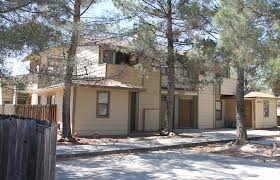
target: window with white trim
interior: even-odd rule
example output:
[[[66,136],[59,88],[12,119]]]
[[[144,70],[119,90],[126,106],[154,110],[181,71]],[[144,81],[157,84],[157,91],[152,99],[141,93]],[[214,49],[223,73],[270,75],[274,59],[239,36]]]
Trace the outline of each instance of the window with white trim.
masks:
[[[216,104],[215,107],[216,105],[216,110],[215,114],[216,120],[222,120],[222,101],[218,100],[216,100]]]
[[[269,117],[269,100],[263,100],[264,113],[264,117]]]
[[[110,93],[105,91],[99,91],[101,92],[97,92],[97,96],[96,111],[96,116],[99,117],[109,117],[109,111],[110,97]]]

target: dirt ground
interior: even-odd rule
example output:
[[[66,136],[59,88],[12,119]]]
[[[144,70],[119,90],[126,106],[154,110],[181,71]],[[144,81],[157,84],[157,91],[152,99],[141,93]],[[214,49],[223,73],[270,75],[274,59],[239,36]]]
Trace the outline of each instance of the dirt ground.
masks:
[[[123,137],[121,136],[119,137],[117,136],[112,138],[106,137],[93,136],[85,138],[86,137],[76,137],[78,141],[74,143],[72,142],[59,142],[59,141],[61,138],[61,132],[58,132],[57,138],[58,142],[56,142],[60,145],[74,144],[87,145],[94,145],[102,143],[109,144],[111,144],[121,142],[126,142],[131,138],[127,137]],[[136,139],[138,140],[136,141],[146,141],[164,139],[172,139],[183,138],[185,137],[176,136],[173,132],[171,135],[167,136],[155,136],[139,137],[133,138]]]
[[[210,144],[206,146],[199,146],[193,147],[190,149],[196,152],[203,152],[219,154],[235,157],[239,157],[243,158],[254,159],[260,160],[264,162],[271,162],[280,163],[280,143],[268,144],[264,145],[264,144],[255,143],[258,141],[252,142],[248,144],[240,146],[235,145],[231,142],[232,143],[222,144]],[[277,139],[275,138],[275,140],[279,140]]]
[[[252,141],[245,145],[241,146],[234,145],[233,142],[225,144],[211,144],[203,146],[199,146],[188,148],[191,150],[196,152],[200,152],[220,154],[234,157],[238,157],[259,160],[265,162],[271,162],[280,163],[280,137],[273,137],[275,138],[263,139],[265,140]],[[124,142],[129,141],[129,138],[102,138],[98,137],[84,138],[77,137],[78,141],[74,143],[68,142],[57,142],[61,145],[73,144],[88,145],[107,144],[111,144]],[[160,136],[140,137],[136,139],[143,141],[147,141],[163,139],[169,139],[172,141],[173,138],[182,138],[184,137],[179,137],[175,135],[169,136]],[[57,138],[60,139],[60,133]]]

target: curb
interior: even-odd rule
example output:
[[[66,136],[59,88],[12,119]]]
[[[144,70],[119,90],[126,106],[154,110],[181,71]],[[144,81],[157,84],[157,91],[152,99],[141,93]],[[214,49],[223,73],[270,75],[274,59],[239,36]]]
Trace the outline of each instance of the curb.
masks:
[[[72,154],[60,154],[56,155],[56,160],[58,161],[71,160],[69,159],[85,158],[92,157],[110,155],[119,154],[126,153],[124,154],[141,153],[146,152],[163,150],[176,149],[186,148],[190,147],[201,146],[211,144],[222,143],[226,143],[237,140],[234,138],[232,139],[221,140],[213,141],[208,141],[193,143],[179,144],[175,145],[161,146],[154,147],[140,148],[122,149],[118,150],[104,151],[88,152]],[[264,139],[268,138],[279,137],[280,135],[274,135],[270,136],[262,136],[252,137],[248,137],[248,140],[257,140]]]

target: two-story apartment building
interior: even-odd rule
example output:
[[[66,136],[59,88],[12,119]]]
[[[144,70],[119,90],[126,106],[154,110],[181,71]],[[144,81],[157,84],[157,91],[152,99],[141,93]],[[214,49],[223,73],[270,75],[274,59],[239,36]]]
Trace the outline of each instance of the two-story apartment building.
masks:
[[[228,102],[229,97],[231,99],[235,97],[236,77],[234,69],[228,69],[222,75],[222,82],[218,83],[217,81],[214,81],[213,73],[207,73],[207,75],[203,74],[206,72],[197,72],[196,75],[192,75],[193,69],[200,69],[194,64],[187,68],[176,69],[175,72],[178,71],[175,75],[177,80],[175,87],[175,97],[174,120],[173,124],[175,129],[194,128],[222,128],[226,126],[226,122],[227,116],[228,111],[235,113],[235,106],[233,106]],[[165,97],[167,93],[166,86],[167,88],[167,77],[164,70],[161,76],[161,92],[162,98],[161,105],[161,120],[165,119],[165,105],[166,107]],[[200,81],[204,81],[207,83],[199,84],[193,84],[187,82],[191,82],[194,77]]]
[[[77,53],[77,60],[75,63],[74,77],[71,98],[71,122],[73,131],[85,136],[96,134],[107,135],[126,135],[134,131],[155,131],[163,127],[166,119],[166,110],[167,78],[164,72],[164,68],[157,70],[151,68],[145,69],[136,62],[131,60],[128,55],[107,44],[93,44],[95,45],[79,46]],[[235,94],[236,79],[234,71],[230,70],[226,74],[221,84],[215,83],[210,83],[200,88],[186,84],[176,83],[175,96],[174,121],[173,124],[175,129],[194,128],[221,128],[226,126],[232,119],[236,113],[234,100]],[[33,92],[32,100],[33,104],[57,104],[57,119],[58,123],[62,123],[62,107],[63,83],[58,76],[62,73],[56,73],[56,77],[48,77],[47,79],[43,76],[39,77],[38,85],[38,89]],[[56,64],[63,64],[64,58],[63,48],[53,48],[34,57],[31,61],[31,69],[41,71],[43,66],[48,71],[57,71]],[[182,72],[180,78],[191,78],[187,72]],[[210,76],[198,76],[198,78],[214,78]]]
[[[139,67],[138,69],[131,66],[134,62],[130,61],[128,56],[124,53],[117,51],[106,45],[91,45],[87,46],[79,46],[77,54],[77,61],[75,65],[74,76],[71,98],[71,122],[73,130],[81,135],[91,135],[95,134],[110,135],[125,135],[132,131],[154,130],[158,130],[159,126],[160,96],[160,72],[155,70],[146,70],[145,74]],[[47,80],[54,78],[39,76],[38,88],[32,97],[33,104],[57,104],[57,119],[58,123],[62,123],[62,107],[63,83],[51,83]],[[51,65],[59,59],[63,62],[63,49],[52,49],[42,53],[31,60],[31,68],[40,71],[42,67],[46,68],[50,71],[54,70]]]

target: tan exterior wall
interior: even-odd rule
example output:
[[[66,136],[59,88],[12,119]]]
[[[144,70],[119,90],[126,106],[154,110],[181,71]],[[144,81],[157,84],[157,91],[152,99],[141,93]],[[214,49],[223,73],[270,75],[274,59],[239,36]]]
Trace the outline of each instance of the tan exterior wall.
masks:
[[[207,86],[200,90],[199,89],[198,102],[198,128],[214,128],[215,118],[214,114],[215,112],[215,108],[214,104],[215,100],[213,88],[213,84],[212,86],[211,84]]]
[[[237,81],[236,79],[224,78],[223,77],[223,81],[221,85],[221,95],[235,95],[236,93],[236,87]]]
[[[146,75],[143,80],[143,86],[145,91],[139,93],[139,119],[137,127],[137,130],[158,130],[159,128],[159,124],[160,104],[160,97],[161,99],[160,90],[160,73],[161,72],[158,71],[154,72],[150,72],[146,73]],[[144,113],[149,113],[149,116],[148,114]]]
[[[107,78],[112,79],[137,86],[143,87],[144,91],[139,93],[138,106],[139,107],[138,112],[138,117],[136,118],[138,121],[136,125],[136,130],[142,131],[143,130],[150,131],[159,130],[160,106],[160,71],[153,71],[147,72],[143,74],[137,70],[133,67],[131,67],[124,65],[107,64]]]
[[[196,88],[192,86],[185,83],[186,81],[187,80],[181,80],[182,79],[179,77],[176,78],[180,80],[185,84],[183,84],[181,83],[176,81],[175,86],[177,88],[183,88],[190,91],[195,91],[196,89]],[[168,83],[167,77],[166,75],[162,75],[161,80],[161,86],[166,88],[167,86],[167,81]]]
[[[255,121],[256,119],[255,124],[256,122],[255,127],[256,129],[269,128],[276,126],[277,119],[276,110],[276,99],[265,99],[257,98],[255,101]],[[263,100],[269,100],[269,115],[268,117],[264,117]]]
[[[96,134],[105,135],[124,135],[128,134],[128,118],[129,114],[128,109],[129,94],[128,90],[108,89],[109,90],[104,89],[88,88],[77,87],[76,96],[75,122],[75,130],[79,135],[84,136],[88,136]],[[110,101],[109,118],[96,118],[96,99],[98,90],[103,91],[110,91]]]
[[[133,67],[126,65],[108,64],[106,64],[106,77],[110,79],[115,79],[113,80],[119,81],[137,86],[142,86],[142,76],[140,72]],[[146,79],[148,79],[147,77]]]

